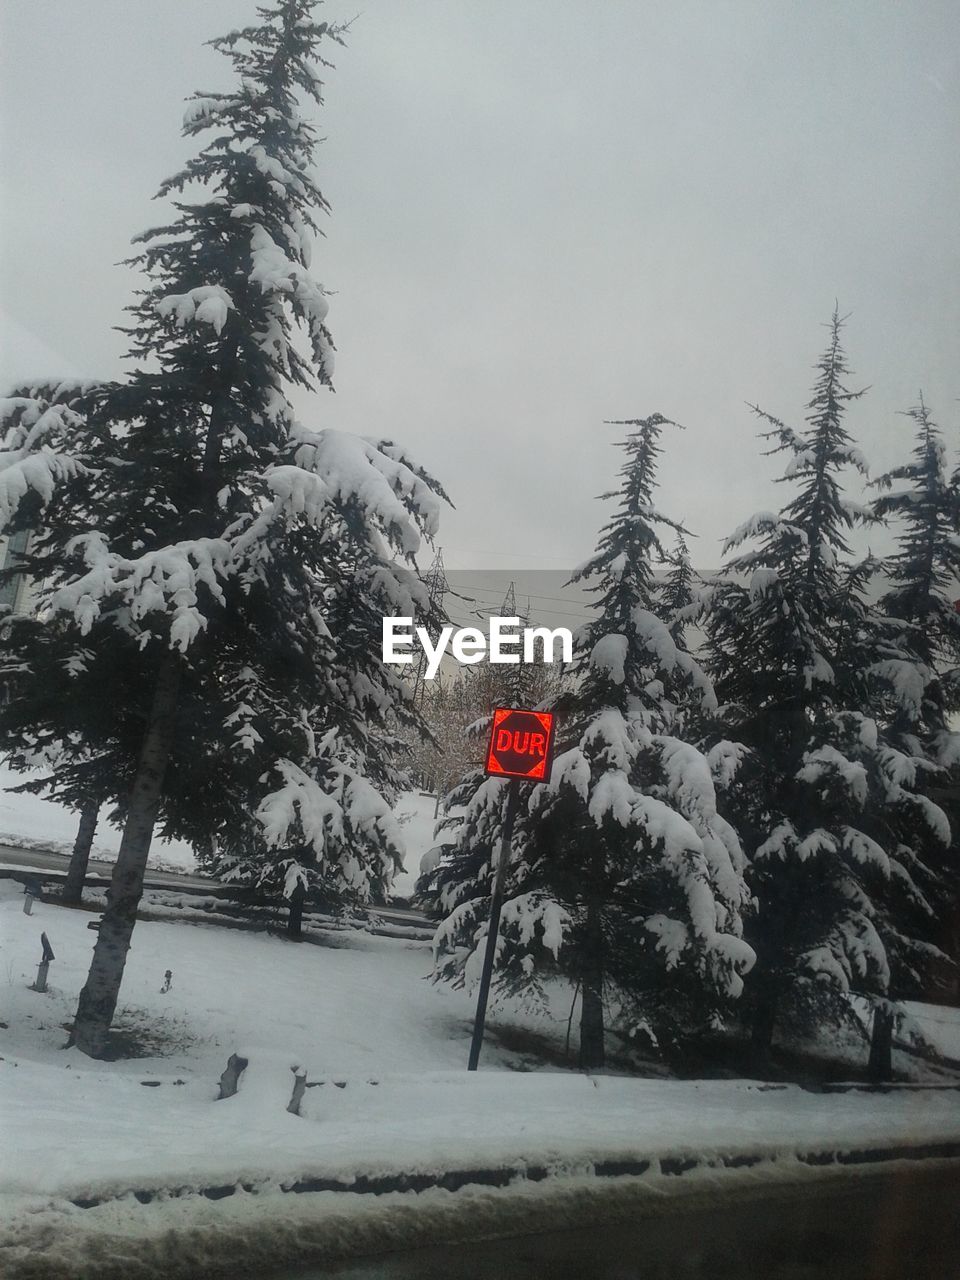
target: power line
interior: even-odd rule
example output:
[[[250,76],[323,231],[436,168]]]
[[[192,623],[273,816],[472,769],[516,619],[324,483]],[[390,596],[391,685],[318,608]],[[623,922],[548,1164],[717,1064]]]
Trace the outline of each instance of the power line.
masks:
[[[501,558],[505,557],[510,558],[514,558],[518,557],[552,561],[556,563],[565,564],[569,563],[565,557],[547,556],[536,553],[530,553],[525,551],[519,553],[515,551],[509,552],[494,551],[488,549],[474,548],[467,554],[492,555]]]
[[[529,599],[546,600],[563,603],[568,603],[567,598],[535,593],[522,592]],[[469,590],[474,592],[497,596],[502,595],[499,589],[487,587],[472,587],[468,588],[464,585],[463,590]]]

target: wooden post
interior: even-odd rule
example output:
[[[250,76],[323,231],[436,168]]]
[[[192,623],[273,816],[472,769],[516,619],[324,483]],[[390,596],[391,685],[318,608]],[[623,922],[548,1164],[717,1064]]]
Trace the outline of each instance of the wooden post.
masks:
[[[510,855],[514,823],[519,801],[519,782],[513,778],[508,784],[506,808],[499,858],[491,900],[490,917],[471,1046],[467,1070],[476,1071],[483,1041],[487,1004],[498,935],[504,886]]]
[[[42,952],[42,958],[39,964],[37,978],[31,989],[39,993],[46,993],[49,964],[55,957],[46,934],[42,932],[41,936]]]
[[[294,1083],[291,1098],[286,1108],[289,1113],[299,1116],[302,1100],[305,1093],[307,1081],[306,1068],[293,1067]]]
[[[220,1090],[219,1095],[220,1100],[233,1096],[237,1093],[240,1076],[248,1065],[249,1060],[236,1054],[231,1054],[225,1070],[221,1075],[219,1083]]]

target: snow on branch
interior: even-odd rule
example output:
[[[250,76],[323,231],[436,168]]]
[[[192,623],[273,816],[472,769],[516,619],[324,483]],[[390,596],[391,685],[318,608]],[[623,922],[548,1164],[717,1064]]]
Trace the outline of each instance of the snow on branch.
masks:
[[[749,749],[742,744],[723,739],[717,742],[707,753],[706,757],[715,785],[724,790],[732,784],[745,757],[749,755]]]
[[[237,108],[238,98],[233,94],[216,96],[195,94],[189,101],[182,119],[184,133],[195,133],[206,126],[231,109]]]
[[[0,425],[6,428],[0,455],[0,533],[10,524],[23,498],[31,491],[37,493],[45,506],[50,501],[58,483],[88,473],[88,468],[64,448],[84,425],[84,417],[64,403],[50,403],[46,397],[14,396],[0,399]]]
[[[872,865],[882,873],[885,878],[889,878],[891,869],[888,855],[879,844],[863,832],[848,826],[842,826],[841,831],[843,847],[860,865]]]
[[[585,763],[588,757],[604,768],[628,771],[636,757],[637,746],[631,731],[631,727],[617,708],[608,706],[601,709],[593,718],[581,738],[579,754]],[[577,789],[585,798],[586,790],[581,791],[579,781],[582,777],[580,768],[571,759],[570,766],[572,772],[571,777],[577,779]],[[559,782],[559,776],[554,768],[554,775]]]
[[[625,676],[625,665],[628,649],[628,640],[624,634],[611,633],[601,637],[594,645],[590,653],[589,660],[591,667],[607,676],[616,685],[624,684]]]
[[[192,321],[210,324],[219,336],[226,323],[229,311],[235,309],[234,302],[226,290],[219,286],[200,286],[181,294],[166,295],[155,304],[155,311],[163,318],[174,316],[178,327],[182,328]]]
[[[664,802],[637,791],[622,772],[611,770],[602,775],[593,787],[588,806],[588,813],[598,827],[605,821],[611,819],[626,828],[640,828],[646,840],[655,845],[662,844],[668,858],[677,856],[687,851],[702,853],[702,842],[690,822]]]
[[[318,776],[313,776],[289,760],[281,759],[275,764],[282,784],[262,800],[256,812],[268,848],[308,848],[320,865],[336,866],[339,880],[362,897],[368,897],[372,880],[389,876],[404,847],[400,828],[386,801],[369,782],[332,754],[337,744],[330,734],[318,748]],[[285,894],[289,897],[298,885],[308,888],[302,862],[290,857],[285,878]]]
[[[130,560],[111,551],[103,535],[96,531],[71,539],[67,546],[68,554],[80,552],[88,571],[53,592],[48,603],[53,611],[71,613],[80,626],[81,634],[88,634],[105,601],[119,598],[129,609],[131,618],[137,622],[153,612],[170,613],[170,645],[183,652],[206,625],[206,619],[198,607],[198,587],[203,583],[217,600],[223,601],[222,581],[229,577],[233,567],[232,551],[228,543],[218,539],[201,539],[174,544]]]
[[[556,959],[563,943],[565,929],[571,924],[570,913],[555,901],[538,890],[521,894],[504,902],[501,917],[501,930],[515,929],[520,944],[527,947],[537,938]]]
[[[733,533],[725,540],[721,554],[726,555],[730,550],[740,545],[745,541],[775,531],[781,523],[780,518],[775,512],[765,510],[753,514],[750,518],[735,529]]]
[[[645,608],[638,606],[632,612],[632,620],[637,638],[658,661],[664,671],[672,671],[678,663],[679,653],[677,646],[669,630],[657,616]]]
[[[251,234],[251,261],[250,282],[260,286],[262,294],[273,297],[279,302],[288,301],[305,321],[316,357],[326,378],[332,377],[333,368],[333,347],[325,323],[329,308],[325,291],[311,276],[307,268],[290,258],[262,225],[256,223]]]
[[[868,791],[868,781],[866,768],[858,761],[851,761],[833,746],[825,745],[812,752],[803,753],[803,766],[796,773],[798,780],[814,785],[832,781],[841,782],[855,802],[861,805],[866,802]]]
[[[920,716],[926,683],[930,677],[929,669],[918,663],[899,659],[890,659],[874,664],[868,669],[868,673],[883,681],[902,709],[915,718]]]
[[[296,466],[322,482],[325,492],[343,507],[358,507],[365,521],[378,525],[405,554],[411,555],[419,549],[421,542],[420,527],[428,538],[435,534],[439,526],[441,500],[429,483],[405,462],[396,460],[367,439],[333,429],[314,432],[294,423],[290,432]],[[280,484],[290,483],[289,477]]]

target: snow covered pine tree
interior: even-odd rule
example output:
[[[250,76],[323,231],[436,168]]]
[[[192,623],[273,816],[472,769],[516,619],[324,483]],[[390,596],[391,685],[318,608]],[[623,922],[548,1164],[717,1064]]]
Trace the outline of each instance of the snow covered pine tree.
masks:
[[[384,879],[397,852],[385,801],[376,802],[363,778],[378,775],[377,759],[396,714],[406,715],[400,682],[352,664],[355,645],[342,648],[327,619],[348,592],[364,594],[369,615],[422,613],[427,601],[416,573],[402,564],[436,528],[443,491],[392,444],[301,426],[288,399],[289,387],[330,386],[333,347],[326,325],[327,298],[308,270],[315,211],[327,209],[311,168],[316,131],[301,114],[298,98],[321,102],[317,46],[342,34],[312,16],[312,0],[281,0],[258,10],[258,23],[212,43],[232,61],[238,80],[234,91],[194,96],[185,115],[185,134],[213,134],[198,155],[160,188],[161,197],[180,192],[174,222],[145,233],[137,263],[147,275],[129,329],[135,366],[128,380],[102,389],[94,409],[97,431],[111,433],[111,452],[96,483],[104,495],[95,523],[57,549],[43,592],[47,616],[71,619],[80,643],[92,648],[115,627],[135,638],[149,702],[117,865],[71,1039],[93,1057],[105,1052],[140,897],[145,864],[181,721],[190,720],[223,777],[208,824],[240,820],[239,805],[258,811],[265,846],[304,849],[361,894]],[[33,487],[43,500],[80,465],[70,453],[70,434],[81,427],[63,421],[12,443],[6,478],[9,493]],[[309,355],[296,344],[305,331]]]
[[[849,403],[863,394],[845,389],[847,368],[841,344],[842,318],[834,311],[803,433],[798,433],[760,409],[754,410],[771,428],[764,434],[790,459],[782,481],[799,486],[796,496],[779,512],[756,513],[727,540],[725,553],[752,539],[760,544],[727,560],[724,575],[703,589],[710,671],[723,710],[751,753],[724,801],[724,811],[738,829],[750,859],[750,883],[760,906],[746,928],[758,960],[748,985],[752,1043],[758,1062],[767,1060],[778,1021],[801,1033],[854,1020],[850,992],[881,1001],[889,988],[893,939],[902,944],[903,900],[916,900],[913,857],[895,834],[903,821],[939,840],[948,832],[943,811],[913,789],[917,770],[889,740],[877,705],[903,702],[905,667],[895,661],[878,613],[867,601],[866,584],[877,568],[875,561],[853,562],[845,533],[856,523],[873,518],[870,510],[844,497],[839,475],[850,466],[866,474],[866,462],[842,422]],[[891,886],[900,894],[900,907],[891,909]]]
[[[921,998],[944,986],[950,970],[936,944],[952,951],[953,966],[960,962],[960,947],[949,931],[956,926],[960,878],[960,735],[950,724],[960,705],[960,616],[953,599],[960,583],[960,490],[950,474],[942,436],[922,398],[907,413],[916,435],[912,459],[874,481],[881,493],[872,506],[877,518],[898,520],[898,547],[883,567],[888,585],[879,605],[888,634],[882,672],[897,696],[889,696],[881,684],[877,713],[885,727],[884,740],[901,773],[920,794],[909,804],[899,806],[893,828],[897,861],[910,871],[911,883],[895,875],[885,912],[890,918],[890,996]],[[880,1001],[874,1017],[873,1058],[874,1075],[889,1076],[894,1009]],[[930,801],[955,817],[951,833],[937,820]]]
[[[0,737],[8,766],[34,774],[17,789],[43,794],[80,812],[78,831],[63,893],[63,901],[79,902],[101,804],[130,783],[130,770],[118,766],[118,714],[131,716],[130,695],[104,699],[104,681],[116,684],[123,676],[118,650],[119,632],[95,652],[77,644],[77,632],[62,619],[43,621],[35,612],[7,612],[0,616]],[[0,421],[6,432],[6,452],[0,461],[0,525],[9,534],[23,532],[30,535],[14,566],[0,572],[0,582],[15,573],[40,581],[50,573],[59,548],[90,527],[95,505],[90,505],[102,442],[89,427],[87,412],[98,387],[94,383],[61,382],[20,386],[0,402]],[[58,439],[69,445],[69,455],[57,454]]]
[[[686,682],[696,698],[712,706],[713,690],[692,655],[676,643],[656,611],[653,560],[666,560],[657,527],[678,528],[652,506],[660,437],[665,417],[628,421],[624,463],[614,517],[603,530],[597,553],[572,575],[598,592],[597,617],[577,634],[573,689],[557,701],[558,747],[550,782],[522,792],[505,892],[495,971],[501,989],[540,997],[543,979],[561,973],[580,989],[580,1064],[585,1070],[603,1066],[605,1058],[605,1005],[614,1011],[616,1029],[671,1048],[696,1031],[717,1023],[740,992],[754,955],[741,938],[741,912],[747,903],[743,856],[735,832],[717,813],[712,767],[722,770],[737,753],[730,743],[718,746],[712,760],[675,733],[673,706],[663,699],[664,677]],[[437,899],[446,917],[437,931],[435,947],[437,976],[461,984],[476,979],[484,946],[494,857],[504,819],[506,787],[500,780],[471,777],[450,798],[465,805],[454,844],[437,870]]]

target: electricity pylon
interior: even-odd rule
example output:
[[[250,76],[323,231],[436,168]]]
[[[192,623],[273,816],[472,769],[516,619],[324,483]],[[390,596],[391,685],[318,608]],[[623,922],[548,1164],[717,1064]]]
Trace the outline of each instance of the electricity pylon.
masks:
[[[437,552],[424,580],[428,595],[428,601],[426,625],[432,644],[436,645],[439,638],[439,624],[432,620],[444,616],[444,600],[449,588],[444,568],[442,549],[438,548]],[[420,645],[420,652],[415,671],[413,698],[414,709],[421,709],[425,694],[425,675],[427,664],[427,657],[424,648]]]

